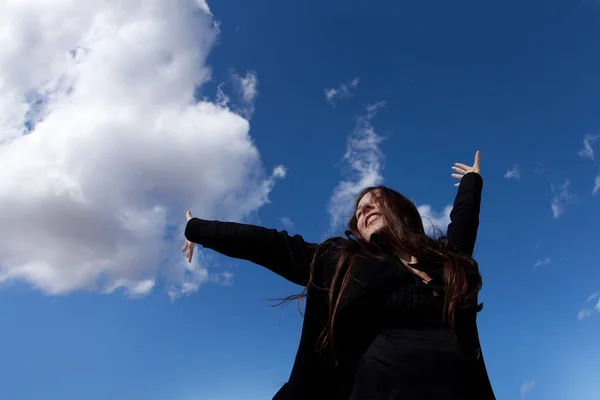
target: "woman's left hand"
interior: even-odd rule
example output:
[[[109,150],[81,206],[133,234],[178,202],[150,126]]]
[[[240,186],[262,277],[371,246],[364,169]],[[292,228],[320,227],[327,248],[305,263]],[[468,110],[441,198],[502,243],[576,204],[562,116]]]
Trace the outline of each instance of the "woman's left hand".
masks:
[[[465,164],[460,163],[456,163],[452,168],[457,173],[452,174],[453,178],[462,179],[465,174],[473,172],[479,174],[480,174],[480,153],[478,150],[475,155],[475,160],[473,165],[469,166]],[[460,182],[453,185],[455,186],[459,186]]]

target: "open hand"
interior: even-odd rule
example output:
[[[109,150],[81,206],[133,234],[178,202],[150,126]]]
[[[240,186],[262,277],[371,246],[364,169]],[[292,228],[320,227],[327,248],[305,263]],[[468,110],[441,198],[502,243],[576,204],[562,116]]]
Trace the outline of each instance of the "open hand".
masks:
[[[189,263],[191,263],[195,246],[195,245],[196,244],[191,242],[186,239],[184,245],[182,249],[182,253],[187,251],[186,255],[186,259],[187,257]],[[186,213],[186,220],[188,221],[193,218],[192,217],[191,211],[188,210]]]
[[[468,173],[472,172],[480,174],[480,153],[478,150],[475,155],[475,160],[473,165],[469,166],[465,164],[460,163],[456,163],[452,168],[457,173],[452,174],[453,178],[462,179],[462,177]],[[455,186],[459,186],[460,182],[453,185]]]

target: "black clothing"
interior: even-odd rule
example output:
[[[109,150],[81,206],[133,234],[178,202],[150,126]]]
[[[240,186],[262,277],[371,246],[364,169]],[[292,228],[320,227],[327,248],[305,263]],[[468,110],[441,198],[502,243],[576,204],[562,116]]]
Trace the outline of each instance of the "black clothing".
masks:
[[[385,299],[382,313],[378,323],[378,332],[367,350],[359,359],[350,400],[429,400],[456,400],[475,399],[465,368],[466,353],[443,318],[444,292],[444,284],[441,278],[443,263],[418,263],[412,267],[424,271],[433,279],[427,284],[413,274],[408,274],[396,281],[388,291],[384,289],[380,295]]]
[[[378,334],[359,364],[350,400],[402,400],[406,399],[431,400],[450,399],[454,400],[475,399],[465,366],[465,357],[464,352],[448,329],[432,328],[403,328],[385,330]]]
[[[313,276],[313,285],[309,286],[300,344],[289,380],[275,395],[274,400],[349,400],[398,400],[421,399],[452,400],[495,400],[481,354],[476,325],[476,308],[456,314],[456,334],[447,327],[442,318],[443,292],[442,264],[435,260],[420,260],[414,267],[427,273],[433,280],[425,285],[391,254],[363,255],[356,263],[353,278],[340,302],[334,327],[336,347],[317,352],[317,340],[328,320],[328,306],[327,291],[318,289],[329,285],[337,262],[336,246],[348,239],[334,238],[318,253]],[[290,236],[287,232],[238,223],[209,221],[193,218],[188,223],[185,234],[187,239],[228,256],[247,260],[263,266],[292,282],[305,287],[308,283],[311,263],[319,245],[306,242],[300,235]],[[462,178],[454,204],[446,241],[457,252],[472,255],[478,228],[481,194],[483,183],[479,174],[469,173]],[[377,245],[377,235],[371,241]]]

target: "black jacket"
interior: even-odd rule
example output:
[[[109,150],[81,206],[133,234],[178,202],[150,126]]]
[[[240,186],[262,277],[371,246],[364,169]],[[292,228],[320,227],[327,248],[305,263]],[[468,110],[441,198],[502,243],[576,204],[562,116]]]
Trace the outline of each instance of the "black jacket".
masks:
[[[314,282],[308,289],[301,339],[289,380],[275,395],[274,400],[299,400],[334,399],[347,400],[353,384],[351,366],[356,364],[376,332],[370,331],[370,318],[374,318],[373,304],[368,302],[371,295],[392,284],[399,277],[397,264],[383,262],[373,265],[373,259],[366,265],[357,264],[353,281],[338,308],[335,331],[339,333],[339,351],[316,351],[317,340],[328,318],[328,307],[327,292],[314,287],[327,287],[331,279],[336,261],[335,252],[329,252],[318,259],[314,272]],[[210,221],[194,218],[187,223],[185,235],[188,240],[228,256],[249,261],[265,267],[286,279],[301,286],[307,286],[310,272],[310,265],[319,245],[307,242],[299,235],[290,236],[287,232],[251,225],[228,222]],[[447,232],[447,240],[456,250],[471,255],[473,251],[478,230],[480,205],[483,182],[479,174],[469,173],[462,178],[454,204]],[[478,400],[495,400],[481,352],[476,324],[476,312],[465,314],[456,324],[457,335],[472,356],[469,361],[472,380]],[[332,243],[347,239],[337,238]],[[343,332],[352,332],[344,336]]]

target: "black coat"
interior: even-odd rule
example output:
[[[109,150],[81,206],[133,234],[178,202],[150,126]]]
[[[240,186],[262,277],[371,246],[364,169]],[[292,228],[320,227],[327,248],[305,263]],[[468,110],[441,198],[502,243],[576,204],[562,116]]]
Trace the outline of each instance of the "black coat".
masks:
[[[370,319],[377,315],[369,301],[370,295],[390,286],[399,277],[397,264],[371,261],[365,265],[357,264],[354,278],[338,308],[336,323],[336,336],[341,351],[316,351],[317,339],[326,323],[328,316],[327,292],[309,286],[300,343],[289,380],[275,395],[274,400],[285,400],[348,399],[353,385],[353,369],[377,332],[370,331]],[[288,280],[301,286],[307,286],[310,272],[310,265],[319,245],[307,242],[299,235],[291,236],[286,232],[257,226],[228,222],[210,221],[194,218],[187,223],[185,235],[188,240],[231,257],[247,260],[267,268]],[[470,255],[473,251],[479,223],[479,212],[483,182],[478,174],[471,173],[464,176],[459,187],[447,232],[447,240],[456,250]],[[481,352],[476,324],[476,312],[464,314],[456,323],[457,337],[471,356],[468,360],[471,382],[475,389],[477,400],[495,400]],[[329,256],[320,257],[314,271],[314,284],[319,287],[326,287],[331,279],[336,261],[335,252],[329,252]],[[332,242],[346,240],[338,238]]]

